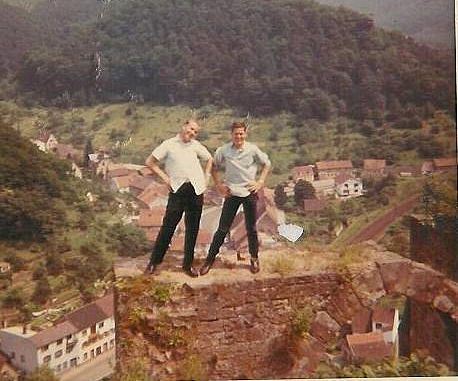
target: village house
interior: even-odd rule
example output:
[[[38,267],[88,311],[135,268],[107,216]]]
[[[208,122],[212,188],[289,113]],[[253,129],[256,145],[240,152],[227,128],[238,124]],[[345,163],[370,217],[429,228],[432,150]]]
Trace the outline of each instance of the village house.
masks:
[[[364,159],[363,162],[363,174],[362,172],[363,177],[378,177],[385,176],[386,174],[386,160],[382,159]]]
[[[314,180],[314,174],[313,165],[308,165],[304,166],[297,166],[292,168],[291,171],[291,177],[294,182],[296,182],[300,179],[311,182]]]
[[[76,310],[65,315],[52,326],[39,331],[32,330],[25,327],[8,327],[0,330],[0,349],[8,358],[12,365],[21,370],[28,373],[45,364],[57,374],[71,368],[78,367],[105,352],[115,347],[115,327],[113,294],[109,294]]]
[[[352,364],[368,361],[372,361],[377,362],[382,360],[387,357],[391,357],[391,350],[384,340],[382,332],[369,332],[371,333],[366,333],[346,335],[345,339],[342,345],[343,356],[347,363],[354,363]]]
[[[356,314],[352,320],[352,333],[346,336],[342,346],[344,357],[348,363],[357,363],[361,361],[380,361],[386,357],[397,357],[399,350],[399,337],[398,332],[400,323],[398,310],[393,308],[375,307],[373,310],[363,309]]]
[[[436,158],[432,160],[433,164],[433,170],[436,171],[441,171],[456,170],[457,166],[457,159],[455,158]]]
[[[137,174],[135,174],[131,176],[130,181],[128,187],[129,193],[130,193],[135,197],[136,197],[142,193],[149,185],[155,182],[153,178],[150,176],[144,176]]]
[[[276,235],[278,226],[285,223],[285,216],[284,212],[278,209],[275,205],[273,198],[273,190],[264,187],[258,194],[259,198],[257,204],[257,220],[256,225],[258,233],[258,237],[261,245],[267,246],[269,244],[274,244],[275,240],[271,238]],[[248,246],[244,217],[242,208],[240,208],[232,224],[229,234],[228,246],[236,251],[239,257],[241,252],[246,250]]]
[[[335,180],[335,185],[336,197],[341,199],[345,199],[362,196],[364,192],[362,180],[359,178],[350,178],[345,175],[338,175]]]
[[[146,236],[148,240],[153,242],[155,241],[160,228],[162,224],[162,220],[165,213],[165,207],[154,207],[151,209],[140,209],[139,217],[137,221],[137,225],[145,231]]]
[[[351,160],[338,160],[336,161],[322,161],[316,162],[315,166],[317,171],[318,177],[319,180],[328,179],[334,178],[339,175],[346,175],[354,178],[354,169]]]
[[[314,189],[315,189],[316,195],[319,198],[325,198],[329,196],[334,196],[335,192],[335,179],[333,178],[328,178],[330,179],[318,180],[314,181],[311,183]]]
[[[168,201],[168,197],[169,191],[168,187],[164,184],[160,184],[155,182],[153,182],[141,193],[137,197],[137,202],[140,208],[145,209],[151,209],[154,207],[162,206],[166,206]]]

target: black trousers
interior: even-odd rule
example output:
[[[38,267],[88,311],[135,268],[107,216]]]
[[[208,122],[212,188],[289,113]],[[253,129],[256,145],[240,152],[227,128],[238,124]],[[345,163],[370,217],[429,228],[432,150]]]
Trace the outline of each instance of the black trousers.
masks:
[[[207,261],[213,261],[218,253],[232,224],[240,204],[244,205],[243,206],[249,249],[249,252],[252,258],[257,258],[259,248],[258,237],[256,227],[256,206],[258,197],[256,193],[251,193],[250,195],[245,197],[231,196],[227,197],[224,202],[218,228],[213,237],[207,257]]]
[[[184,251],[183,268],[190,268],[193,262],[195,245],[198,233],[203,204],[203,194],[196,195],[194,188],[191,183],[187,182],[180,187],[175,193],[170,192],[164,218],[153,249],[150,260],[150,265],[155,265],[161,263],[168,248],[176,227],[181,219],[184,211],[185,217],[185,236]]]

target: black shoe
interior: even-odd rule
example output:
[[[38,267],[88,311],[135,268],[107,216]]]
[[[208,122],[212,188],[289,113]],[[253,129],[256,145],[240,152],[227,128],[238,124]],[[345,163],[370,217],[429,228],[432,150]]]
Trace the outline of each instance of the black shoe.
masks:
[[[259,272],[260,270],[259,259],[257,258],[251,258],[250,263],[251,261],[250,270],[253,274],[254,274]]]
[[[190,267],[184,267],[182,268],[185,273],[189,276],[194,278],[199,276],[199,274],[197,270],[195,270],[192,266]]]
[[[208,273],[212,266],[214,262],[214,260],[206,260],[201,268],[199,272],[201,276],[202,276]]]
[[[157,265],[153,264],[148,264],[145,269],[144,272],[145,275],[150,275],[154,274],[157,267]]]

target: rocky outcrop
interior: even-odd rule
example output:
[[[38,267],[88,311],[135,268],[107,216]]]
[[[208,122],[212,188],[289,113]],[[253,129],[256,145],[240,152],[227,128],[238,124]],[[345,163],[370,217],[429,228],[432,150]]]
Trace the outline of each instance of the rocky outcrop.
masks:
[[[325,356],[326,346],[344,332],[353,317],[359,310],[373,306],[379,298],[387,294],[398,293],[448,314],[455,325],[458,319],[458,286],[438,272],[424,265],[393,255],[384,254],[375,259],[353,267],[345,274],[329,271],[305,272],[283,277],[268,273],[261,277],[207,282],[192,280],[173,286],[166,286],[144,277],[137,277],[127,282],[125,286],[118,289],[119,337],[124,343],[118,352],[120,368],[126,367],[132,357],[144,359],[147,371],[153,378],[170,379],[192,377],[189,372],[198,370],[213,379],[310,377],[319,361]],[[157,291],[151,291],[158,287],[173,287],[168,298],[157,299]],[[450,360],[450,346],[444,345],[434,353],[440,357],[442,350],[447,351],[444,360]],[[312,315],[297,315],[304,307],[312,311]],[[304,332],[298,332],[294,324],[304,327]],[[129,282],[139,284],[129,286]]]

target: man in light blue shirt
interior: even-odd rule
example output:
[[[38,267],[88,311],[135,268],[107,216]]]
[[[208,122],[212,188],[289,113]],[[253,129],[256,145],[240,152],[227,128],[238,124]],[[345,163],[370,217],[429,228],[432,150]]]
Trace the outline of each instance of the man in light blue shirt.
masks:
[[[207,186],[212,166],[212,158],[207,149],[200,143],[194,139],[200,129],[196,121],[188,121],[183,124],[178,135],[161,143],[146,160],[145,164],[167,184],[170,190],[168,202],[162,224],[156,240],[150,260],[144,272],[150,274],[154,272],[158,264],[161,263],[178,223],[185,213],[185,236],[183,269],[190,277],[197,277],[198,273],[192,266],[195,245],[199,227],[203,204],[203,193]],[[204,174],[200,163],[200,159],[207,161]],[[159,161],[164,163],[164,172],[159,166]]]
[[[210,269],[231,226],[240,204],[243,205],[251,262],[250,271],[256,274],[260,269],[258,255],[259,246],[256,225],[256,214],[257,192],[264,186],[264,182],[271,166],[268,156],[255,145],[245,141],[247,134],[247,127],[244,123],[234,122],[231,126],[231,142],[219,147],[215,154],[212,173],[217,189],[225,198],[218,228],[214,235],[206,260],[200,271],[200,275],[205,275]],[[225,168],[224,184],[219,175],[218,169]],[[261,166],[261,174],[256,182],[256,176],[259,166]]]

